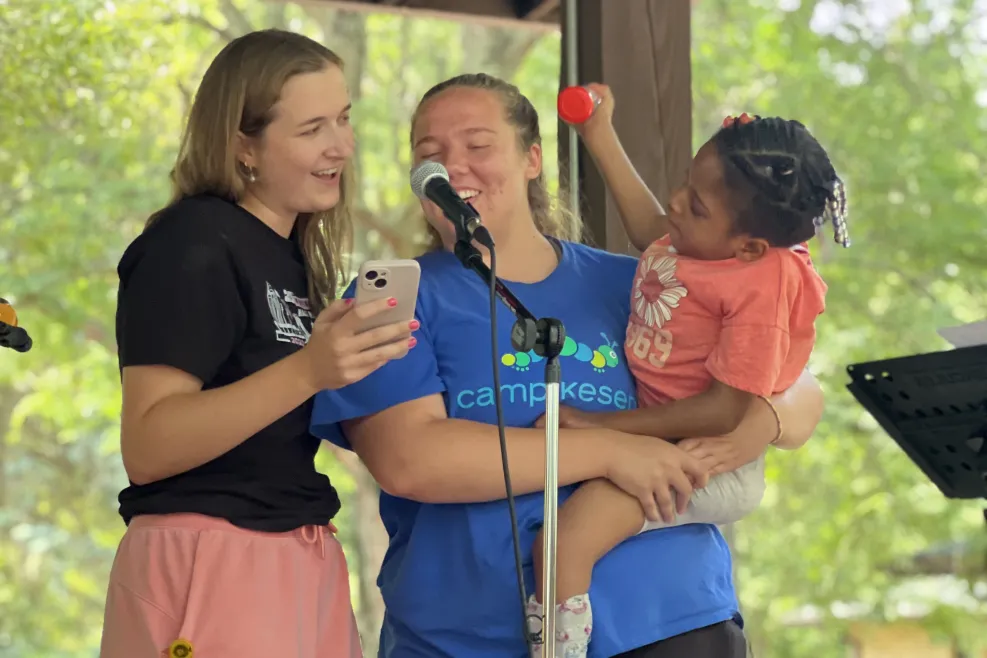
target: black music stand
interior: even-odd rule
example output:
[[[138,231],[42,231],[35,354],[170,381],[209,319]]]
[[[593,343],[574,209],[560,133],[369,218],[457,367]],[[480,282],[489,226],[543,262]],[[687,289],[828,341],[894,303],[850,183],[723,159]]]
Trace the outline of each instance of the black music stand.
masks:
[[[941,352],[849,365],[847,369],[852,381],[847,387],[852,394],[946,497],[958,499],[987,498],[987,344]]]

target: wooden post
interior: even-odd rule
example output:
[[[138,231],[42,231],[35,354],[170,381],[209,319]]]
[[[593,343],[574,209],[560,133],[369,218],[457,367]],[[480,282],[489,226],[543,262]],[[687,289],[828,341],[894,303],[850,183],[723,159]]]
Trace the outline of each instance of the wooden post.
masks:
[[[667,204],[671,192],[682,183],[692,155],[692,116],[690,26],[690,0],[576,0],[578,44],[578,79],[582,82],[601,82],[611,86],[616,100],[614,123],[625,149],[641,176],[663,204]],[[609,199],[601,178],[584,148],[580,147],[579,165],[582,204],[580,210],[589,237],[595,246],[619,253],[636,253],[629,244],[614,203]],[[560,172],[568,168],[569,128],[560,121],[559,128]],[[563,50],[560,88],[565,85],[569,63]],[[565,41],[567,2],[563,1],[561,22]]]

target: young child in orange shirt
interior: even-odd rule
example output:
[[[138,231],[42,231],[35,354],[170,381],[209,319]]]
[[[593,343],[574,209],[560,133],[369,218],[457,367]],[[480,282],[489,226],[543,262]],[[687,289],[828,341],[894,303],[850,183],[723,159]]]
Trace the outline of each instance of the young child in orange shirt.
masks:
[[[613,97],[604,85],[587,85],[603,100],[591,119],[578,128],[620,210],[627,234],[642,254],[633,285],[630,318],[624,346],[627,362],[638,384],[639,409],[597,414],[563,408],[560,415],[562,427],[604,427],[671,440],[727,434],[737,427],[755,397],[766,398],[791,386],[806,366],[815,341],[814,319],[823,312],[826,286],[812,265],[806,243],[823,225],[833,225],[837,243],[848,247],[845,190],[825,150],[800,122],[778,118],[728,117],[719,131],[699,149],[689,168],[687,183],[674,193],[667,214],[641,180],[621,147],[611,123]],[[592,611],[588,593],[594,564],[623,540],[644,531],[690,523],[722,524],[738,520],[758,507],[764,491],[763,456],[737,470],[712,477],[706,488],[693,492],[687,511],[671,522],[648,522],[638,501],[604,479],[584,483],[560,508],[558,526],[556,655],[565,658],[585,658],[592,629]],[[528,602],[529,621],[536,632],[543,612],[540,545],[535,545],[536,593]]]

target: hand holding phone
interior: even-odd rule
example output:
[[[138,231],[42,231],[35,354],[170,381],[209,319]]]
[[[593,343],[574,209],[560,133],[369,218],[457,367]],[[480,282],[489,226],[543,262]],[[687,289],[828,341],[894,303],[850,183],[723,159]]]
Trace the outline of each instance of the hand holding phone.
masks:
[[[360,268],[353,299],[336,300],[320,313],[313,326],[312,336],[302,352],[307,356],[307,377],[316,390],[340,388],[362,379],[391,360],[402,358],[417,343],[412,334],[418,323],[413,324],[420,274],[418,263],[412,260],[392,260],[388,261],[369,261]]]
[[[365,331],[386,325],[401,322],[409,322],[414,319],[420,276],[420,267],[417,261],[409,259],[398,259],[394,260],[374,260],[365,262],[360,268],[355,287],[355,307],[378,300],[389,298],[396,300],[395,306],[362,321],[358,331]]]

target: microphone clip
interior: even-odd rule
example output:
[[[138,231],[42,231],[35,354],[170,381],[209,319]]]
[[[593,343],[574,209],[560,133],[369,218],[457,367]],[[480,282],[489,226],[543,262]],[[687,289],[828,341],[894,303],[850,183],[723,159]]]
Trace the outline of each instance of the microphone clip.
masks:
[[[478,213],[471,217],[463,216],[456,219],[447,214],[447,218],[454,224],[456,235],[456,241],[454,245],[454,253],[460,262],[468,269],[474,268],[476,263],[482,263],[482,255],[474,245],[474,241],[492,250],[495,246],[488,230],[481,222]],[[471,204],[466,203],[468,207],[476,213]]]
[[[457,242],[462,241],[470,242],[474,241],[490,249],[494,249],[494,242],[487,228],[482,224],[480,216],[476,211],[471,204],[467,202],[466,205],[475,213],[471,216],[462,215],[459,219],[446,215],[453,223],[456,229]]]

